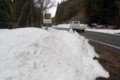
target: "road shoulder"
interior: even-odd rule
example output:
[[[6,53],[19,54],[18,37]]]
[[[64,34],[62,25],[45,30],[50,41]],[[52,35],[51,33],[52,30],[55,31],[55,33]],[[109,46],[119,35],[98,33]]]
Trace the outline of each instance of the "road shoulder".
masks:
[[[100,64],[104,67],[105,70],[106,68],[106,72],[107,70],[110,74],[110,77],[108,79],[102,78],[98,78],[95,80],[119,80],[120,78],[120,53],[117,53],[112,51],[103,45],[100,44],[92,41],[89,41],[89,43],[95,48],[96,54],[97,52],[100,57],[101,58],[94,58],[98,60]]]

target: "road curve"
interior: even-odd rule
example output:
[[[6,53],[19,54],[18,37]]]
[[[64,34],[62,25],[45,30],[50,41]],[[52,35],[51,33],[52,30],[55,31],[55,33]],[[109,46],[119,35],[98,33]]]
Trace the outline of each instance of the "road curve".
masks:
[[[113,51],[118,52],[116,53],[120,53],[120,36],[111,34],[104,33],[96,32],[89,31],[85,31],[85,33],[80,33],[80,35],[81,35],[88,39],[89,40],[102,44],[106,46]]]
[[[101,44],[115,52],[120,53],[120,36],[112,34],[103,33],[90,31],[86,31],[83,33],[78,33],[81,35],[88,39],[88,40],[96,42]],[[69,28],[53,28],[59,30],[64,30],[69,31]]]

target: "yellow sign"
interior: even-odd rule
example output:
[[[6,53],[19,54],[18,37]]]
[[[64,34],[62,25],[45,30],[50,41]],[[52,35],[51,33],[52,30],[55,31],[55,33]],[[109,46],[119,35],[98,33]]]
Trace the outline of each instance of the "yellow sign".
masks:
[[[51,14],[46,13],[44,17],[46,19],[51,19]]]

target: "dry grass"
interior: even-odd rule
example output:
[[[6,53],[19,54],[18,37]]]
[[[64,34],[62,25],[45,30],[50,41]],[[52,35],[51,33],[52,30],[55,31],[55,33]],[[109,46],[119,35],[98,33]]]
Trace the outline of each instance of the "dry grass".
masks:
[[[94,58],[98,60],[100,64],[104,67],[105,70],[106,68],[106,72],[107,70],[110,74],[110,77],[108,79],[102,78],[98,78],[95,80],[120,80],[120,53],[116,53],[112,51],[100,44],[93,42],[89,41],[89,43],[95,48],[96,54],[97,52],[100,57],[101,58]]]

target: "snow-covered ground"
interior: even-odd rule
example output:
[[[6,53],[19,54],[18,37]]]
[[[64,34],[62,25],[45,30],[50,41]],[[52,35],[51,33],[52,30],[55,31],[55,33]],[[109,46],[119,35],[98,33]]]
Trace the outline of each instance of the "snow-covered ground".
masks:
[[[61,25],[54,26],[52,27],[59,28],[69,28],[69,24],[59,24]],[[83,27],[87,28],[87,24],[80,24],[80,26],[85,26]]]
[[[120,28],[119,30],[107,29],[85,29],[89,31],[99,32],[111,34],[116,34],[120,35]]]
[[[54,24],[53,28],[69,28],[69,24],[62,24],[55,26]]]
[[[37,28],[21,28],[19,29],[14,29],[10,30],[4,29],[0,30],[0,80],[95,80],[96,77],[105,77],[105,78],[109,77],[109,75],[98,62],[99,61],[92,59],[95,57],[99,57],[95,52],[93,47],[89,45],[88,40],[81,36],[76,33],[73,33],[65,31],[60,31],[52,29],[49,29],[49,31],[47,31]]]
[[[104,33],[113,34],[120,35],[120,28],[119,30],[107,29],[98,29],[92,28],[94,29],[87,27],[87,24],[80,24],[80,26],[85,26],[86,30],[89,31],[100,32]],[[53,26],[53,27],[58,28],[69,28],[69,24],[61,24],[57,26]]]

